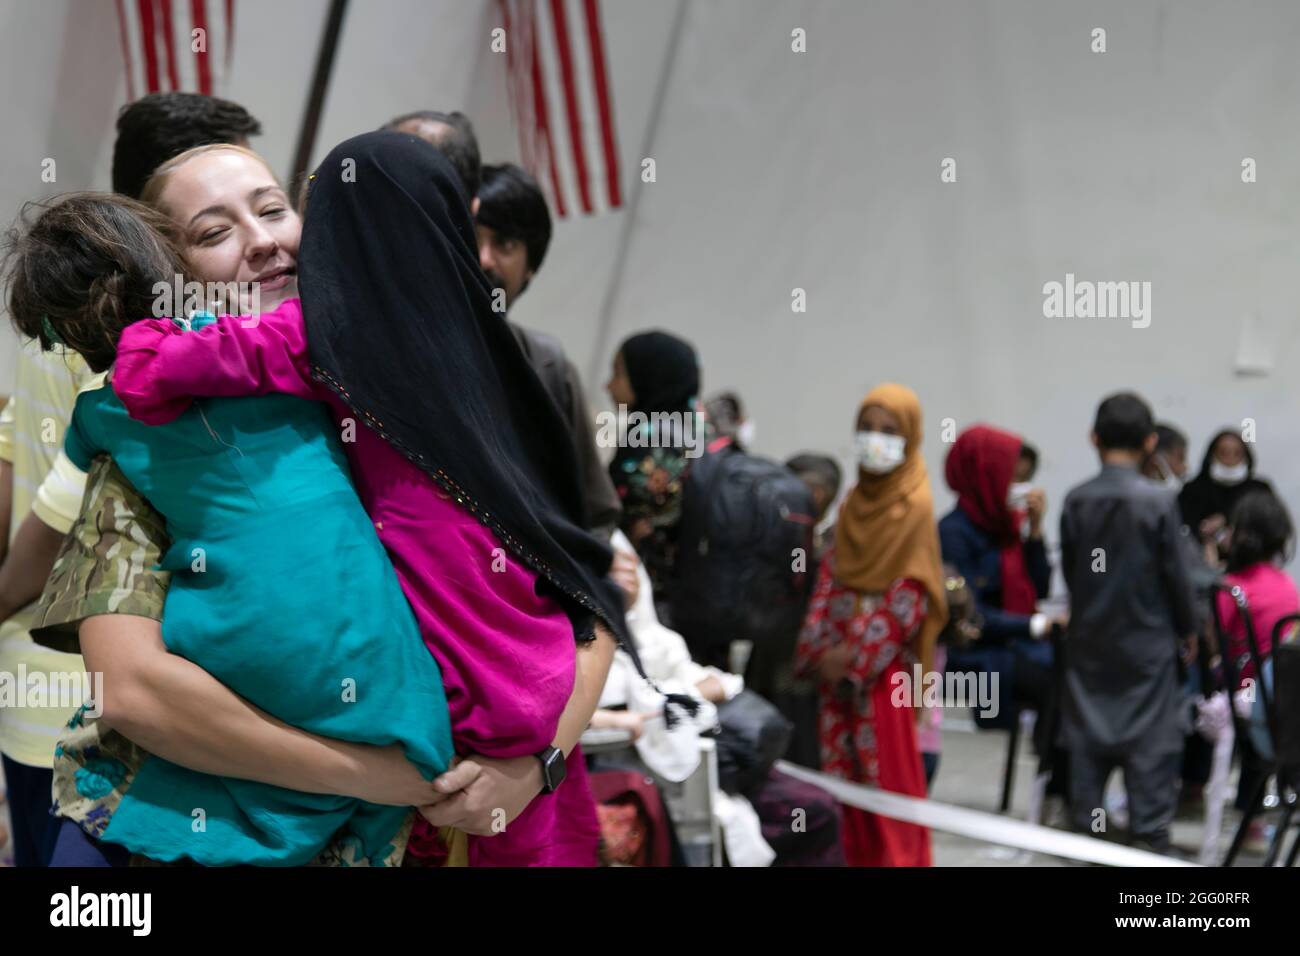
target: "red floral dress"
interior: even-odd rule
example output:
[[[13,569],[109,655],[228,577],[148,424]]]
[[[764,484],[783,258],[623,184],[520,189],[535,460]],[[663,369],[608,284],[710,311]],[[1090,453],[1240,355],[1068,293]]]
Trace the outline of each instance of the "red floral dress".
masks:
[[[914,579],[899,579],[885,593],[865,594],[836,581],[833,549],[823,559],[796,650],[795,669],[800,676],[815,675],[821,658],[829,648],[847,641],[857,648],[844,678],[836,685],[820,682],[819,736],[823,769],[834,776],[917,797],[926,797],[925,777],[918,747],[910,684],[906,694],[897,693],[896,673],[910,674],[915,657],[910,646],[927,614],[928,600],[923,586]],[[846,860],[850,866],[929,866],[931,859],[928,829],[844,806],[842,828]]]

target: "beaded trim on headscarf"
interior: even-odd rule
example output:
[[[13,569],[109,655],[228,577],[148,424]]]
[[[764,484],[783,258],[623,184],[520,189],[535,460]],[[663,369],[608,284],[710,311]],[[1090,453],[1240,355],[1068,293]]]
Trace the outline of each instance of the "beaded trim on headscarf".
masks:
[[[537,573],[542,575],[575,602],[598,618],[603,619],[603,613],[587,596],[564,580],[554,569],[535,555],[508,532],[444,471],[429,464],[420,454],[412,452],[386,430],[383,423],[368,411],[357,406],[347,388],[321,367],[313,364],[311,370],[314,378],[332,391],[355,413],[361,416],[369,427],[396,448],[401,454],[418,467],[454,498],[456,504],[464,508],[505,543],[507,547]],[[638,652],[623,641],[617,628],[611,622],[605,621],[618,645],[630,655],[639,674],[658,690],[657,686],[645,675]],[[577,638],[586,644],[596,638],[593,633]]]

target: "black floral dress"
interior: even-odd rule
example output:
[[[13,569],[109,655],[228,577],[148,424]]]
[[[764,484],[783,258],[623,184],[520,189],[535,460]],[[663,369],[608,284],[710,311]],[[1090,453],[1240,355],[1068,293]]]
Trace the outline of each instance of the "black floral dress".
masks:
[[[673,566],[684,481],[693,460],[682,447],[645,447],[653,442],[647,424],[643,447],[623,449],[610,465],[610,474],[623,506],[622,529],[633,542],[650,578],[656,599],[662,599]]]

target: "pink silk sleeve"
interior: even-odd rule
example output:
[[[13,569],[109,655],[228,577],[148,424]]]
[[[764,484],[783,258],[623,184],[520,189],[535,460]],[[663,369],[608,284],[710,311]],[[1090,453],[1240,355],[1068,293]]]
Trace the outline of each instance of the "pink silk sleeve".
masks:
[[[279,393],[315,400],[322,397],[310,375],[300,299],[294,298],[254,320],[236,316],[225,316],[199,330],[185,332],[169,319],[147,319],[128,326],[121,334],[111,384],[133,419],[152,425],[169,423],[185,411],[195,397],[238,397]]]

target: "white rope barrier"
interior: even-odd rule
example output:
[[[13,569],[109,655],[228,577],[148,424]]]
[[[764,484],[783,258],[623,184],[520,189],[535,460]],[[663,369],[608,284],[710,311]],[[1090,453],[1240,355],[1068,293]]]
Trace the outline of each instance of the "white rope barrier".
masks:
[[[828,791],[841,803],[884,816],[976,840],[1084,862],[1113,866],[1144,867],[1180,867],[1198,865],[1155,853],[1123,846],[1080,834],[1070,833],[997,815],[886,791],[848,781],[779,760],[775,769]]]

